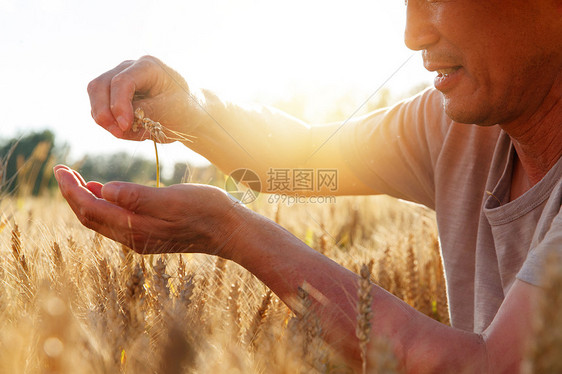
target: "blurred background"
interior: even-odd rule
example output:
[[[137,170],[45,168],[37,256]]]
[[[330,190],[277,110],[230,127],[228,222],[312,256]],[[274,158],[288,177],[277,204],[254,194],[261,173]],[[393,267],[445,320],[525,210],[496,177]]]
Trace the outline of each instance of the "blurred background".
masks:
[[[289,0],[281,3],[267,0],[149,1],[110,1],[82,2],[66,0],[42,0],[30,1],[0,0],[0,41],[2,48],[0,91],[0,176],[5,189],[15,188],[16,170],[20,170],[20,182],[30,179],[27,189],[36,192],[52,183],[50,166],[61,161],[80,168],[86,178],[104,181],[114,179],[138,181],[154,178],[154,152],[151,142],[131,142],[116,139],[95,124],[91,117],[86,87],[89,81],[126,59],[135,59],[146,54],[157,56],[184,76],[189,84],[211,89],[236,101],[273,105],[311,123],[345,120],[360,107],[358,114],[392,103],[424,88],[432,82],[432,75],[423,69],[420,56],[405,47],[403,41],[405,10],[403,2],[398,0],[304,1]],[[206,177],[207,161],[178,143],[159,147],[165,183],[177,183],[196,168]]]

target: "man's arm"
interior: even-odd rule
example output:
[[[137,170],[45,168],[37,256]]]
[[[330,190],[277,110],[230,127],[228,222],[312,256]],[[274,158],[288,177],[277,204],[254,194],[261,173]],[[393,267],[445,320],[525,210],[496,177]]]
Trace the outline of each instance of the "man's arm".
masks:
[[[199,185],[179,185],[158,189],[127,183],[113,182],[103,186],[98,183],[85,183],[78,175],[67,168],[59,166],[54,170],[63,195],[83,224],[142,253],[183,252],[199,252],[217,255],[237,262],[258,277],[280,297],[287,305],[295,310],[298,288],[306,284],[318,292],[310,292],[312,307],[326,333],[326,338],[354,367],[361,367],[358,341],[355,335],[357,288],[358,276],[312,249],[277,224],[233,202],[220,189]],[[379,287],[374,286],[372,291],[373,301],[372,335],[385,337],[390,343],[401,366],[406,372],[417,373],[453,372],[480,373],[514,372],[520,365],[526,343],[531,334],[531,319],[539,288],[517,280],[514,284],[490,327],[481,335],[460,331],[434,321]]]
[[[389,341],[402,368],[409,373],[508,373],[517,372],[521,363],[526,345],[532,334],[532,314],[540,289],[527,283],[516,280],[490,327],[481,335],[462,331],[442,324],[426,316],[378,286],[374,285],[372,292],[373,299],[372,338],[376,336],[383,337]],[[327,334],[327,340],[345,355],[355,367],[360,367],[360,354],[358,341],[355,336],[357,288],[358,276],[315,251],[274,223],[250,211],[242,211],[245,234],[236,237],[240,239],[232,247],[229,258],[242,265],[265,283],[293,309],[298,287],[306,283],[323,296],[315,301],[313,292],[310,296],[315,302],[315,309]],[[236,250],[244,247],[244,251]]]
[[[351,151],[343,149],[341,139],[343,124],[339,122],[312,126],[277,109],[265,106],[244,106],[224,101],[209,91],[203,91],[203,107],[205,111],[191,141],[182,143],[196,152],[204,156],[215,165],[227,173],[240,168],[247,168],[257,173],[262,181],[262,188],[266,187],[269,169],[326,169],[337,170],[338,189],[328,193],[339,195],[361,195],[379,193],[360,181],[345,160],[349,158],[342,152]],[[263,192],[291,194],[296,191],[263,190]],[[350,121],[344,126],[352,126],[354,122]],[[315,196],[323,191],[314,191]],[[306,195],[306,190],[298,193]]]
[[[88,89],[93,119],[116,137],[141,141],[149,136],[145,133],[132,131],[134,108],[142,107],[146,117],[159,122],[164,126],[168,141],[177,140],[204,156],[226,173],[241,168],[247,168],[257,173],[264,183],[268,178],[267,173],[270,168],[295,169],[302,168],[317,169],[321,168],[336,169],[338,174],[338,190],[329,192],[341,195],[358,194],[372,194],[377,192],[361,182],[350,169],[341,153],[341,122],[322,126],[311,126],[278,110],[262,106],[244,107],[223,100],[211,92],[190,87],[179,74],[154,57],[146,56],[134,61],[126,61],[90,82]],[[272,190],[268,193],[290,193],[293,192]],[[318,196],[321,191],[314,191]]]

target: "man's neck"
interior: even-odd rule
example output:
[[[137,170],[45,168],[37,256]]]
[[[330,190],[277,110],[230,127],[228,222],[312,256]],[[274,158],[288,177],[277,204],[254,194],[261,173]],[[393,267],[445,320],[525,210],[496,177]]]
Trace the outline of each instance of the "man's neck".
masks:
[[[538,110],[530,116],[524,119],[519,119],[506,124],[499,125],[511,138],[517,152],[518,159],[531,187],[539,182],[556,163],[562,155],[562,85],[559,85],[557,89],[553,89],[547,96]]]

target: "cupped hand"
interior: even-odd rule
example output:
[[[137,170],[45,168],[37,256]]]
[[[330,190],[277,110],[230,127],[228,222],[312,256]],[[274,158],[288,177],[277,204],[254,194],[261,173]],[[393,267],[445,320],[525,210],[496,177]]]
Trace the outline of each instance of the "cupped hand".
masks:
[[[91,81],[88,86],[88,92],[90,100],[92,116],[97,123],[118,138],[133,140],[142,140],[150,138],[150,134],[146,131],[141,130],[137,132],[132,130],[135,108],[142,107],[145,117],[163,124],[166,137],[160,142],[171,142],[177,140],[187,140],[190,132],[190,127],[198,121],[197,117],[201,112],[200,103],[181,75],[153,56],[144,56],[137,60],[125,61]]]
[[[243,223],[242,210],[247,210],[229,198],[221,189],[207,185],[187,184],[175,185],[163,188],[154,188],[126,182],[110,182],[104,185],[97,182],[85,182],[78,172],[59,164],[54,169],[61,193],[83,225],[98,232],[103,235],[126,245],[143,254],[154,253],[193,252],[212,254],[230,259],[229,251]]]

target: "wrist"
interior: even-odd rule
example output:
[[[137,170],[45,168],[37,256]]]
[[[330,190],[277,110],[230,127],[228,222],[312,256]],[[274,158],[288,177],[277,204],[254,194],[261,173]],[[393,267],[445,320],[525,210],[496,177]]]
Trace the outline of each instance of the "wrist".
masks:
[[[228,211],[223,214],[223,221],[221,225],[223,227],[222,234],[218,235],[215,247],[215,253],[220,257],[239,263],[241,250],[247,251],[248,239],[252,235],[256,213],[247,208],[241,203],[232,201],[229,197],[230,204]]]
[[[189,129],[189,135],[194,135],[197,139],[204,134],[200,133],[211,127],[204,125],[213,120],[213,113],[212,103],[215,97],[209,91],[201,89],[197,87],[190,87],[190,88],[187,94],[186,106],[186,114],[184,117],[184,128]]]
[[[205,155],[208,151],[210,147],[215,147],[218,139],[222,138],[222,134],[225,130],[223,129],[226,107],[225,103],[215,94],[209,90],[192,87],[188,93],[187,102],[187,112],[184,123],[184,128],[188,129],[187,134],[193,137],[183,142],[185,145],[199,153]]]

